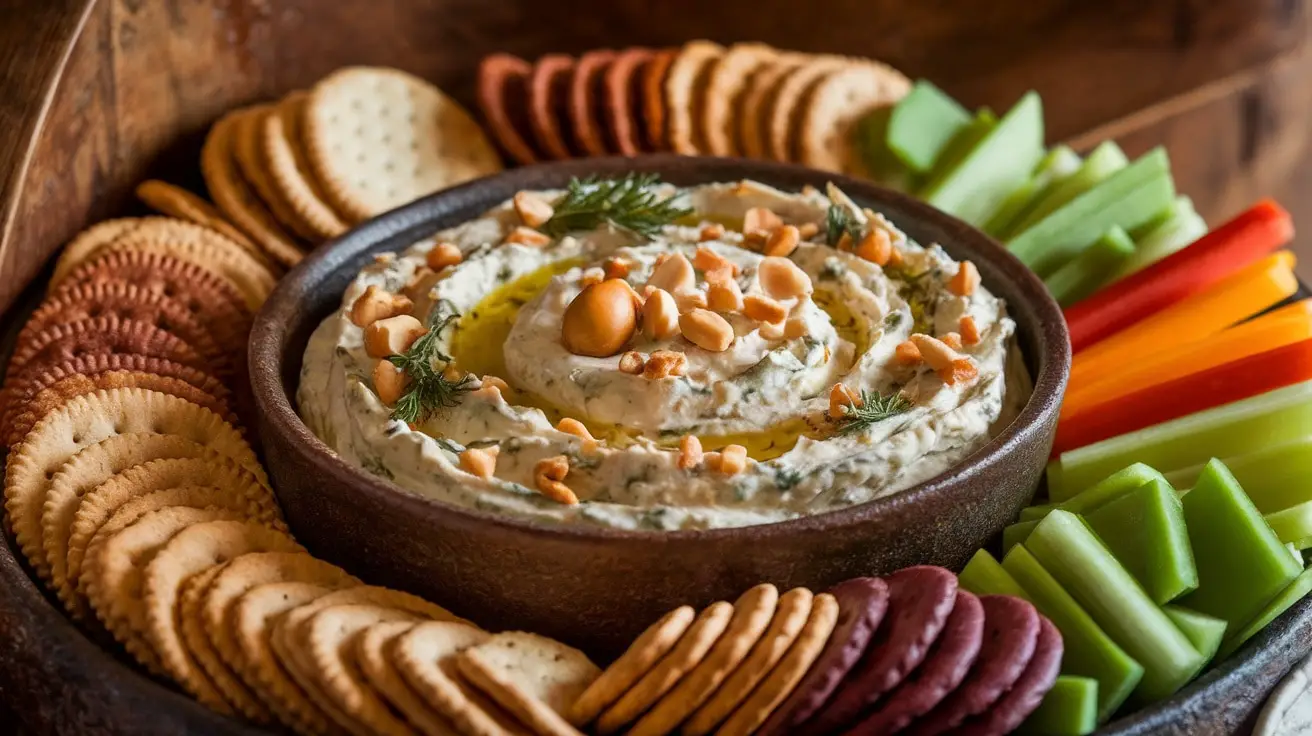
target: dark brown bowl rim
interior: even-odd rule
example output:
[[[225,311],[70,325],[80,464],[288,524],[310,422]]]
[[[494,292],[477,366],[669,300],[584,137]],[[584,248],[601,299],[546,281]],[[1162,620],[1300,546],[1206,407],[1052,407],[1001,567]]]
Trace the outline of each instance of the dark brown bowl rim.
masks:
[[[1043,441],[1043,428],[1059,411],[1072,356],[1064,316],[1039,278],[1002,245],[979,230],[911,196],[858,179],[791,164],[738,159],[656,154],[647,156],[590,158],[520,167],[445,189],[373,218],[319,248],[284,276],[254,320],[249,346],[250,377],[257,408],[269,430],[279,433],[312,467],[371,494],[379,502],[415,513],[438,511],[527,534],[590,541],[684,542],[742,538],[761,540],[866,524],[879,519],[888,510],[958,488],[987,468],[1005,461],[1022,443]],[[634,172],[675,173],[676,178],[700,178],[704,184],[717,180],[695,175],[708,170],[738,172],[719,180],[752,179],[775,187],[780,180],[820,186],[830,180],[858,201],[888,201],[922,222],[930,222],[992,257],[995,269],[1016,283],[1016,292],[1029,301],[1038,321],[1026,329],[1037,330],[1041,355],[1031,356],[1039,368],[1030,398],[1011,424],[982,448],[945,471],[909,489],[862,504],[773,523],[737,527],[675,530],[632,530],[577,524],[561,524],[514,517],[446,503],[381,479],[341,460],[303,423],[282,380],[285,357],[279,351],[300,297],[325,276],[316,273],[324,260],[342,259],[328,274],[349,266],[352,259],[403,233],[420,232],[433,221],[430,211],[434,203],[446,200],[481,201],[487,210],[523,189],[562,188],[569,178]]]

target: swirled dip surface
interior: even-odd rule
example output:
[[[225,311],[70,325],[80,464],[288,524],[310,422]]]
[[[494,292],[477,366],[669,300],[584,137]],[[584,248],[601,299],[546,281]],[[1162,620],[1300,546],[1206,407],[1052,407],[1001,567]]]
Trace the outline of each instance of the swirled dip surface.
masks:
[[[792,195],[749,181],[667,191],[694,212],[649,238],[609,225],[567,234],[539,247],[503,242],[521,222],[510,202],[401,253],[382,256],[360,273],[343,295],[342,307],[323,321],[307,345],[298,393],[299,411],[311,430],[344,459],[412,491],[452,504],[545,521],[644,529],[710,528],[768,523],[837,509],[898,492],[944,471],[982,446],[1013,417],[1028,397],[1030,381],[1011,341],[1015,325],[985,284],[962,296],[949,286],[961,266],[937,246],[912,243],[886,219],[836,196],[854,219],[887,232],[901,263],[883,267],[825,243],[829,198],[814,190]],[[743,294],[761,293],[756,271],[764,256],[740,231],[744,214],[752,207],[767,207],[786,222],[819,230],[788,256],[813,282],[812,294],[787,301],[792,328],[787,336],[738,312],[724,314],[734,331],[733,343],[723,352],[704,351],[681,336],[651,341],[639,331],[624,350],[680,352],[687,357],[684,374],[655,378],[620,371],[620,356],[590,357],[572,354],[561,340],[562,315],[581,290],[587,269],[617,258],[630,266],[626,279],[640,294],[659,257],[709,248],[738,267],[737,281]],[[394,419],[372,384],[375,359],[366,355],[362,328],[350,321],[350,308],[370,285],[413,297],[415,317],[432,325],[439,316],[457,316],[438,337],[449,375],[472,375],[456,403],[413,425]],[[899,357],[897,348],[914,333],[951,339],[965,316],[973,320],[979,339],[958,349],[978,371],[970,380],[949,383],[928,365]],[[872,397],[901,397],[902,412],[857,426],[830,412],[830,392],[836,383]],[[736,444],[748,449],[747,467],[730,475],[703,464],[681,469],[679,443],[694,434],[708,452]],[[569,459],[568,485],[580,503],[564,505],[537,491],[534,468],[555,455]],[[487,479],[463,470],[459,454],[469,448],[497,448],[495,474]],[[438,242],[455,243],[464,255],[463,262],[435,273],[426,267],[426,254]],[[591,429],[595,443],[555,428],[567,416]],[[479,390],[487,375],[505,380],[510,391]],[[725,226],[719,237],[703,238],[708,222]]]

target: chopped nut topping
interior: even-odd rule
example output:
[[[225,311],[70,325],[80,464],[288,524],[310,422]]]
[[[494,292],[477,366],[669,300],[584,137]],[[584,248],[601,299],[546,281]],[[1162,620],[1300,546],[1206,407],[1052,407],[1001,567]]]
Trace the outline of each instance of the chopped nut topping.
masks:
[[[731,346],[735,337],[733,327],[720,315],[707,309],[697,308],[679,316],[679,324],[684,337],[697,346],[712,352],[723,352]]]
[[[392,407],[403,394],[408,383],[408,378],[404,372],[387,360],[380,360],[374,367],[372,377],[375,391],[382,403]]]
[[[784,224],[782,219],[770,209],[762,207],[753,207],[748,209],[744,216],[743,223],[743,234],[759,233],[767,234],[780,227]]]
[[[742,310],[744,305],[744,299],[740,288],[737,282],[730,278],[711,282],[707,292],[707,304],[710,309],[717,312],[737,312]]]
[[[559,421],[556,428],[560,431],[577,437],[583,440],[583,446],[585,450],[589,452],[596,450],[599,443],[582,423],[575,419],[566,416]]]
[[[763,291],[769,296],[776,299],[788,299],[812,293],[812,284],[808,275],[792,261],[784,257],[766,256],[758,268],[758,280]]]
[[[692,262],[695,267],[707,273],[709,278],[709,273],[726,269],[730,272],[730,276],[737,276],[740,272],[739,266],[723,256],[704,246],[698,246]]]
[[[706,292],[694,289],[675,293],[674,297],[680,313],[684,314],[696,309],[705,309],[708,305],[707,296]]]
[[[627,261],[616,258],[608,258],[604,264],[604,274],[606,279],[624,279],[629,275],[631,267]]]
[[[803,319],[799,317],[788,319],[784,327],[784,336],[788,339],[796,339],[804,336],[809,333],[808,327]]]
[[[832,388],[830,393],[828,414],[831,419],[839,420],[847,416],[847,407],[861,407],[862,403],[858,394],[842,383],[836,383]]]
[[[461,263],[463,259],[463,254],[457,245],[447,242],[442,242],[430,249],[426,255],[426,265],[436,271]]]
[[[513,199],[513,205],[522,222],[530,228],[539,228],[554,216],[554,209],[551,204],[538,194],[527,191],[521,191],[516,193]]]
[[[696,467],[702,463],[704,455],[702,445],[698,437],[694,435],[684,435],[680,441],[680,454],[678,462],[678,467],[684,470],[688,470]]]
[[[920,351],[916,344],[909,340],[897,345],[895,349],[895,359],[900,363],[908,365],[919,363],[922,358]]]
[[[788,315],[788,308],[780,302],[767,296],[759,294],[752,294],[745,297],[743,301],[743,311],[746,316],[758,322],[775,323],[782,323]]]
[[[645,366],[645,361],[640,353],[633,351],[629,351],[622,354],[620,357],[618,368],[621,372],[632,375],[641,375]]]
[[[461,469],[475,476],[485,480],[493,477],[497,458],[499,454],[499,447],[493,446],[486,448],[468,448],[459,454],[459,460]]]
[[[700,241],[709,241],[722,239],[725,233],[725,229],[723,225],[716,223],[711,223],[702,227],[699,236]]]
[[[954,350],[960,350],[962,347],[962,340],[960,335],[954,332],[950,332],[941,336],[940,340],[945,344]]]
[[[735,475],[745,470],[747,463],[747,450],[743,445],[731,444],[721,449],[717,471],[726,475]]]
[[[522,226],[517,226],[506,237],[504,241],[507,244],[518,244],[523,246],[540,248],[550,244],[551,238],[545,234],[533,229]]]
[[[974,364],[968,357],[962,356],[942,341],[930,336],[916,333],[910,336],[910,340],[918,349],[926,364],[935,371],[943,382],[948,385],[954,385],[961,382],[970,381],[978,375],[978,371]]]
[[[676,376],[683,376],[686,370],[687,360],[685,353],[675,351],[657,350],[650,355],[645,364],[643,375],[649,379],[661,379]]]
[[[792,225],[784,225],[772,231],[765,244],[762,252],[768,256],[787,257],[795,251],[801,239],[798,228]]]
[[[757,329],[762,338],[771,341],[783,339],[785,336],[785,325],[781,322],[760,322]]]
[[[584,270],[580,279],[580,288],[586,288],[594,284],[602,282],[605,278],[605,273],[600,267],[592,267]]]
[[[897,247],[893,247],[890,252],[888,261],[886,266],[894,268],[902,266],[905,262],[903,254]]]
[[[679,311],[674,297],[664,290],[657,288],[652,288],[646,299],[642,312],[642,329],[644,336],[651,340],[665,340],[679,334]]]
[[[378,320],[366,327],[364,331],[364,345],[368,356],[376,358],[384,358],[405,353],[416,340],[428,332],[427,328],[416,318],[408,314],[403,314]]]
[[[856,254],[861,258],[881,266],[888,264],[892,251],[892,244],[891,239],[887,232],[880,228],[872,226],[856,247]]]
[[[350,320],[359,327],[366,327],[381,319],[385,319],[407,313],[413,306],[412,300],[405,296],[390,293],[385,291],[376,285],[370,285],[360,297],[353,303],[350,313]]]
[[[977,269],[971,261],[961,261],[957,272],[948,283],[948,290],[959,296],[970,296],[980,284],[981,279]]]
[[[799,234],[800,238],[804,241],[809,241],[821,232],[818,224],[813,222],[808,222],[798,226]]]
[[[845,232],[839,237],[839,239],[835,246],[837,250],[844,252],[851,252],[854,248],[854,243],[849,233]]]
[[[534,467],[534,474],[535,478],[544,478],[549,480],[560,481],[565,479],[569,471],[569,461],[567,457],[563,455],[559,455],[547,458],[537,462]]]
[[[625,281],[614,279],[591,285],[583,289],[567,306],[562,319],[561,332],[562,343],[572,354],[596,357],[606,357],[620,353],[637,330],[637,308],[634,291]]]
[[[671,293],[695,289],[695,273],[692,265],[685,256],[680,253],[676,253],[663,259],[659,259],[646,283]]]
[[[980,334],[975,321],[972,316],[966,315],[959,320],[959,329],[962,340],[965,345],[976,345],[980,340]]]

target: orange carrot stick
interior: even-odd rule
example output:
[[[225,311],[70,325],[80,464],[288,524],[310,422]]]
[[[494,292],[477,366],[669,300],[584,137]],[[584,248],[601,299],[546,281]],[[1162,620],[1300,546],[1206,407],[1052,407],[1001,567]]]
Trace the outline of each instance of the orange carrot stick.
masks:
[[[1072,382],[1064,398],[1060,421],[1064,423],[1119,397],[1242,358],[1303,340],[1312,339],[1312,299],[1304,299],[1251,320],[1225,329],[1212,336],[1171,349],[1144,356],[1116,372],[1094,377],[1079,383]]]
[[[1207,290],[1179,302],[1089,348],[1074,358],[1070,381],[1079,384],[1099,376],[1114,373],[1146,356],[1177,347],[1212,335],[1288,297],[1297,290],[1297,281],[1293,273],[1295,258],[1291,252],[1281,251],[1260,260],[1222,280]]]

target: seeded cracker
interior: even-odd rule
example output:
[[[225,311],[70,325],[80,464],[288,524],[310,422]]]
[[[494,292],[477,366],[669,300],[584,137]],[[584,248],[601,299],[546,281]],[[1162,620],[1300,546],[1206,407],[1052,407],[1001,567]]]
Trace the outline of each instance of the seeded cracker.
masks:
[[[515,162],[526,165],[535,163],[540,159],[527,140],[531,127],[527,108],[528,86],[531,65],[523,59],[509,54],[495,53],[484,57],[480,63],[477,79],[477,99],[484,118],[497,144]]]
[[[600,98],[602,81],[606,72],[616,55],[612,50],[597,50],[583,54],[575,65],[569,88],[568,103],[568,118],[572,127],[576,146],[587,155],[604,156],[613,153],[604,134]]]
[[[688,672],[700,663],[728,626],[733,613],[733,605],[720,600],[704,609],[670,653],[663,658],[598,719],[595,729],[602,734],[617,733],[654,704]]]
[[[288,241],[300,248],[303,244],[298,237],[313,243],[317,236],[298,216],[273,183],[263,152],[262,138],[266,120],[273,116],[275,107],[268,104],[258,104],[248,108],[237,118],[232,130],[232,153],[242,177],[273,216]]]
[[[298,217],[312,232],[316,241],[334,238],[349,229],[349,224],[331,208],[318,186],[306,157],[300,131],[308,95],[299,91],[288,95],[264,121],[262,136],[263,155],[274,185]]]
[[[570,80],[573,76],[574,58],[561,54],[548,54],[539,58],[532,69],[528,84],[528,98],[530,126],[539,149],[552,159],[569,159],[573,155],[562,128],[562,122],[567,114],[567,102]]]
[[[741,99],[737,105],[738,112],[736,121],[738,141],[743,155],[750,158],[769,158],[769,135],[770,113],[782,80],[795,69],[808,62],[811,56],[793,53],[781,53],[774,61],[763,66],[748,78],[746,88],[741,94]]]
[[[796,130],[797,152],[800,162],[812,167],[845,174],[868,175],[855,139],[854,130],[858,121],[876,109],[894,104],[909,92],[912,83],[905,76],[889,67],[875,62],[864,62],[827,73],[802,99],[802,112]]]
[[[501,169],[499,157],[473,118],[454,101],[425,81],[401,71],[367,67],[345,68],[320,81],[309,95],[304,130],[307,156],[334,210],[356,220],[368,218],[433,192]]]
[[[589,723],[606,708],[617,700],[658,661],[673,648],[691,624],[696,612],[689,606],[682,606],[669,612],[640,635],[619,658],[606,669],[571,706],[569,713],[569,721],[578,727]]]
[[[393,662],[392,647],[400,636],[415,626],[414,621],[392,621],[373,624],[356,635],[351,646],[356,661],[368,683],[396,710],[403,715],[406,721],[426,736],[451,736],[458,733],[455,725],[426,703],[419,693],[408,685]]]
[[[217,565],[188,579],[180,586],[176,614],[178,630],[184,645],[201,669],[225,699],[247,720],[260,725],[272,725],[276,719],[267,708],[223,662],[206,637],[200,619],[199,607],[214,579],[227,565]]]
[[[143,203],[165,215],[178,218],[210,228],[216,231],[245,248],[254,255],[260,255],[258,248],[247,236],[230,223],[219,210],[207,201],[190,191],[166,182],[152,179],[144,181],[136,187],[135,194]]]
[[[723,47],[708,41],[692,41],[682,47],[668,70],[664,84],[668,118],[668,133],[670,146],[677,154],[696,155],[706,152],[705,143],[701,138],[697,122],[702,115],[710,69],[726,51]]]
[[[465,650],[456,658],[460,671],[466,679],[541,736],[573,736],[579,733],[561,715],[602,672],[584,653],[554,640],[526,632],[509,632],[495,635],[490,639]]]
[[[737,135],[736,122],[742,112],[740,106],[752,75],[775,60],[779,54],[775,49],[764,44],[754,43],[733,44],[710,68],[702,113],[698,123],[701,127],[707,154],[718,156],[733,156],[742,155],[736,140]]]
[[[761,112],[766,125],[764,138],[768,157],[776,161],[793,162],[797,160],[795,147],[802,110],[801,105],[809,90],[828,73],[859,63],[857,60],[835,55],[812,56],[807,62],[795,67],[776,82],[777,90],[769,96],[769,107]]]
[[[490,638],[490,634],[470,625],[451,622],[426,622],[415,626],[398,638],[393,647],[394,662],[407,683],[429,703],[455,725],[461,733],[473,736],[503,736],[505,732],[524,733],[523,729],[493,704],[486,702],[474,688],[464,682],[457,669],[456,658],[459,653]]]

